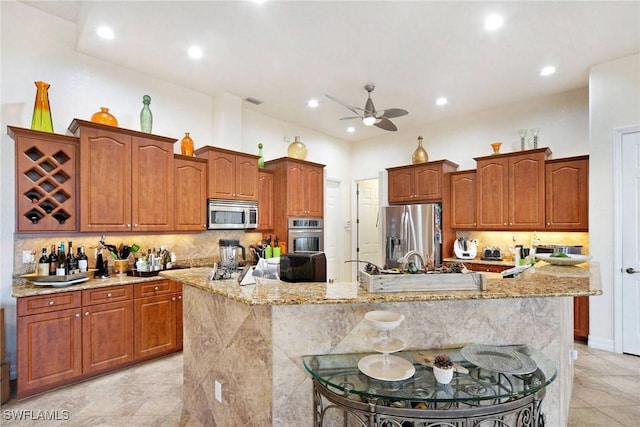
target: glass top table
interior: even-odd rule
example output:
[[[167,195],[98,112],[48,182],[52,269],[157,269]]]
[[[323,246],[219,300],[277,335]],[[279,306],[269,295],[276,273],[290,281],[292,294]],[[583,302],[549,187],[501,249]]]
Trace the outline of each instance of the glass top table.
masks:
[[[470,409],[477,415],[503,413],[530,405],[528,411],[538,418],[540,405],[545,389],[557,376],[557,369],[554,362],[540,352],[525,345],[513,346],[469,346],[465,349],[460,348],[448,349],[404,351],[393,354],[413,364],[416,372],[408,378],[400,380],[381,380],[365,374],[358,367],[361,359],[375,353],[357,354],[337,354],[306,356],[302,358],[303,364],[313,379],[316,409],[316,426],[322,426],[322,404],[317,398],[318,393],[340,406],[365,413],[364,418],[378,419],[378,423],[362,423],[366,425],[379,425],[380,414],[387,414],[404,419],[442,418],[453,419],[468,417]],[[447,353],[458,368],[449,384],[441,384],[436,381],[430,361],[439,353]],[[521,363],[514,364],[512,358],[525,361],[525,366]],[[470,363],[463,354],[477,363]],[[377,416],[371,418],[372,412]]]

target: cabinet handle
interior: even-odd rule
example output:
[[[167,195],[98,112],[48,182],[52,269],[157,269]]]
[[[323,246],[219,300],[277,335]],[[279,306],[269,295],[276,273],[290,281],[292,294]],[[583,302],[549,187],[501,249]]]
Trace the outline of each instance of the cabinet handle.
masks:
[[[158,285],[157,287],[156,285],[154,288],[155,291],[158,291],[159,289]]]
[[[77,318],[81,317],[80,316],[80,313],[76,313],[75,316]]]
[[[176,297],[172,297],[172,301],[176,301]]]
[[[107,295],[108,298],[111,298],[112,297],[112,293],[110,291]]]
[[[134,224],[134,227],[138,227],[138,224]]]
[[[53,306],[55,304],[55,300],[54,302],[53,300],[49,302],[49,306]]]
[[[181,300],[182,298],[182,296],[178,296],[178,300]]]
[[[131,228],[131,224],[127,224],[126,226],[127,228]]]
[[[84,313],[85,317],[89,316],[90,313],[88,311]]]

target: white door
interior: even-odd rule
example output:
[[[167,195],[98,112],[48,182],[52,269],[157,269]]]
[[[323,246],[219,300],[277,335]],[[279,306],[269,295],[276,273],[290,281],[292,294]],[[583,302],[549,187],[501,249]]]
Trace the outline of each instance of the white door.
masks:
[[[621,184],[622,238],[622,335],[622,352],[640,355],[640,132],[622,134],[622,180]]]
[[[371,262],[377,265],[381,265],[378,223],[379,219],[379,192],[378,179],[370,179],[357,182],[357,254],[358,260],[362,261]],[[356,270],[362,270],[362,264]]]
[[[343,219],[341,200],[341,182],[327,178],[326,187],[324,226],[325,235],[324,240],[324,250],[327,261],[327,279],[332,279],[336,281],[342,281],[343,277],[342,273],[343,269],[342,265],[343,255],[343,236],[342,217]]]

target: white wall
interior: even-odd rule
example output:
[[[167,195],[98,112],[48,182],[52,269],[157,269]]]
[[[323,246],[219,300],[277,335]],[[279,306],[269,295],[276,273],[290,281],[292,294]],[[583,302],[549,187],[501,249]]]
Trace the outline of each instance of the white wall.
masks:
[[[614,211],[614,129],[627,126],[640,124],[640,55],[635,55],[594,66],[590,71],[590,141],[589,145],[590,159],[590,197],[589,201],[590,225],[590,242],[591,254],[600,262],[602,279],[603,295],[590,298],[590,328],[589,345],[598,348],[613,351],[616,343],[614,327],[615,305],[614,280],[615,275],[620,273],[614,271],[614,252],[620,242],[616,241],[613,225]]]

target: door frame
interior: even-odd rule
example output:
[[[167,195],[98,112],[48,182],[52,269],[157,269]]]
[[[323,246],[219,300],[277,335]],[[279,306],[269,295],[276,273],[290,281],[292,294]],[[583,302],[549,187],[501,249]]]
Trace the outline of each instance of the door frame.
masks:
[[[613,251],[613,261],[614,309],[614,351],[617,353],[622,353],[623,319],[622,307],[623,303],[622,286],[623,277],[622,254],[622,211],[621,207],[622,199],[622,149],[623,135],[631,133],[640,132],[640,125],[614,128],[613,166],[614,174],[613,180],[614,184],[613,193],[613,230],[614,234]]]

